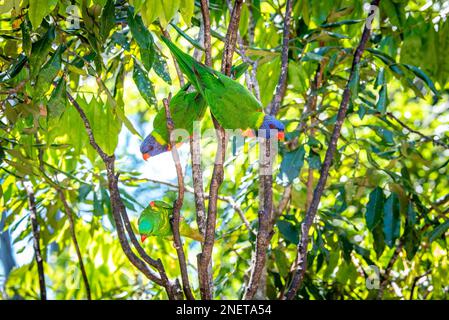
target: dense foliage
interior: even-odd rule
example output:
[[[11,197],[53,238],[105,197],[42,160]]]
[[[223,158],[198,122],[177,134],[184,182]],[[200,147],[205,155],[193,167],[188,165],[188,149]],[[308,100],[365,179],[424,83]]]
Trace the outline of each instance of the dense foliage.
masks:
[[[327,1],[295,0],[293,6],[289,45],[287,85],[278,116],[287,127],[286,143],[280,145],[275,167],[273,191],[276,221],[258,296],[275,300],[289,287],[303,220],[322,167],[344,88],[350,86],[351,100],[329,176],[310,235],[306,276],[296,298],[305,299],[449,299],[449,268],[447,232],[449,228],[449,118],[448,114],[449,40],[448,2],[439,0],[417,1],[382,0],[365,50],[351,82],[347,84],[354,51],[360,41],[369,3],[362,1]],[[170,92],[174,94],[181,88],[172,57],[158,37],[165,31],[182,50],[201,58],[203,50],[200,2],[192,0],[60,0],[5,0],[0,8],[0,269],[5,277],[0,293],[4,299],[39,299],[39,281],[33,246],[32,196],[35,200],[48,297],[58,299],[85,299],[86,292],[73,239],[73,226],[93,299],[167,299],[164,288],[147,279],[125,256],[117,236],[105,163],[90,143],[86,128],[67,92],[83,110],[90,123],[96,142],[107,155],[115,154],[120,194],[135,229],[138,214],[153,199],[172,203],[177,197],[176,171],[169,152],[144,162],[139,151],[140,140],[151,131],[151,121]],[[241,298],[247,281],[258,228],[259,190],[257,140],[249,138],[244,146],[229,143],[220,195],[213,260],[214,298]],[[270,105],[280,76],[282,41],[286,0],[247,0],[242,6],[234,64],[249,62],[249,70],[239,81],[251,89],[265,107]],[[219,71],[232,1],[210,0],[213,67]],[[169,279],[180,278],[177,253],[170,239],[151,237],[142,246],[152,258],[161,260]],[[187,191],[181,214],[193,226],[196,221],[188,143],[179,148]],[[199,242],[183,238],[194,294],[199,297],[196,255],[202,250]],[[204,185],[208,190],[216,148],[215,139],[205,139],[202,146]],[[201,122],[202,130],[214,128],[209,112]]]

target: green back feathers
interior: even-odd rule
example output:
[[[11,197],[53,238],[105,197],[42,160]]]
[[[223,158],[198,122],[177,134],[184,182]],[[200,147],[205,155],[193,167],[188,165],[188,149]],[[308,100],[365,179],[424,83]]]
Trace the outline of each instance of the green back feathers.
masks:
[[[185,129],[190,137],[193,132],[193,122],[201,120],[206,109],[206,103],[200,94],[196,92],[188,92],[189,86],[185,86],[174,96],[173,96],[170,102],[170,111],[175,129]],[[167,144],[169,141],[169,135],[167,127],[165,108],[161,108],[154,119],[153,124],[153,136],[162,144]]]
[[[203,96],[210,108],[213,114],[224,128],[231,129],[248,129],[246,128],[258,129],[257,125],[262,123],[264,115],[262,105],[249,90],[236,81],[196,61],[190,56],[182,51],[168,39],[163,37],[162,39],[174,56],[178,63],[181,70]]]

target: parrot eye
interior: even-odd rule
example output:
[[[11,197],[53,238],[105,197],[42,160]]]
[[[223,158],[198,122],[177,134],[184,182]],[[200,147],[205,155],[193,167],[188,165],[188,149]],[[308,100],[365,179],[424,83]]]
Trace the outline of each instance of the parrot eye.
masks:
[[[153,146],[149,146],[149,151],[153,151],[154,147]]]

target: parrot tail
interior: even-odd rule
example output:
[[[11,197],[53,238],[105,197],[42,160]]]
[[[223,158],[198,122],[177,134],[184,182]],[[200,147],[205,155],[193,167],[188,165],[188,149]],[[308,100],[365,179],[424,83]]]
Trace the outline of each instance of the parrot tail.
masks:
[[[199,86],[196,74],[198,73],[198,69],[205,68],[193,58],[181,50],[167,38],[163,36],[161,36],[162,41],[166,44],[178,63],[181,70],[184,73],[191,83],[195,84],[196,90],[201,90]]]
[[[181,235],[200,242],[203,243],[204,241],[204,237],[200,234],[199,230],[193,228],[189,226],[186,222],[182,221],[181,220],[180,227],[180,233]]]

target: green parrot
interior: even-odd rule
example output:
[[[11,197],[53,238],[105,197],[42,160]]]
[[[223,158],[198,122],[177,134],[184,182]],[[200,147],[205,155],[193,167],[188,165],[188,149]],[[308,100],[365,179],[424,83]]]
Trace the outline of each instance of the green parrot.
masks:
[[[203,116],[206,109],[206,103],[200,94],[196,92],[189,92],[188,90],[191,84],[187,84],[178,91],[178,92],[170,101],[170,111],[173,122],[176,129],[185,129],[191,136],[193,133],[193,122],[200,120]],[[158,112],[153,121],[153,130],[143,141],[140,148],[144,160],[169,150],[169,133],[167,128],[165,108],[161,108]],[[178,141],[180,144],[182,141]]]
[[[260,129],[264,129],[265,137],[269,138],[270,129],[274,129],[278,130],[278,139],[283,141],[285,127],[282,122],[270,115],[265,115],[261,104],[249,90],[233,79],[204,65],[182,51],[168,39],[162,36],[162,40],[168,47],[177,61],[181,70],[205,99],[217,121],[226,129],[240,129],[245,132],[248,130],[255,130],[257,134]]]
[[[162,201],[151,201],[148,207],[143,210],[138,221],[138,229],[142,243],[148,236],[171,237],[173,236],[170,223],[170,220],[173,210],[172,206]],[[205,241],[203,237],[199,232],[199,231],[191,227],[181,218],[180,225],[180,235],[202,242]]]
[[[186,129],[190,136],[193,134],[193,125],[194,121],[199,121],[203,116],[206,109],[206,104],[204,99],[201,94],[196,91],[191,92],[191,83],[186,83],[170,101],[170,111],[175,129]],[[170,150],[169,145],[169,135],[166,122],[166,117],[165,108],[161,108],[157,114],[153,121],[153,130],[143,141],[140,147],[141,152],[144,160]],[[231,69],[233,76],[237,78],[241,76],[248,67],[248,64],[243,63]],[[178,141],[178,146],[184,141]]]

